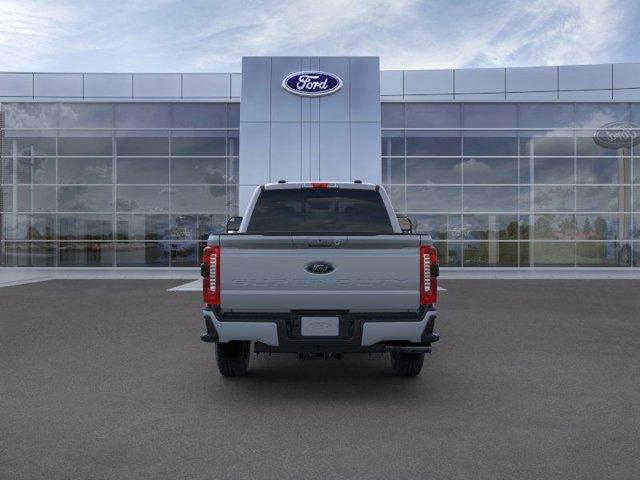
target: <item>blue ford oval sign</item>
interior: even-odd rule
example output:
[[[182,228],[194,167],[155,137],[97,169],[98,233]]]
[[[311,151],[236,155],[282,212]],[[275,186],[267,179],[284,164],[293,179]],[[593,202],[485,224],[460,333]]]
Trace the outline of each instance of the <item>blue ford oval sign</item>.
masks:
[[[282,85],[285,90],[296,95],[312,97],[328,95],[337,91],[342,87],[343,83],[339,77],[330,73],[319,71],[304,71],[302,72],[296,72],[289,75],[284,79]]]

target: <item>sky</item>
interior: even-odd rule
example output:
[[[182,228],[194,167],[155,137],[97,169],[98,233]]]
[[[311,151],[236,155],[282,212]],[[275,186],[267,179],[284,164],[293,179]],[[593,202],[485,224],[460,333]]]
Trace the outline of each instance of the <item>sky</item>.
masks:
[[[240,72],[242,55],[377,55],[384,70],[636,62],[640,60],[640,0],[546,0],[500,1],[478,0],[461,1],[375,0],[199,1],[193,0],[63,1],[0,0],[0,71],[131,72]]]

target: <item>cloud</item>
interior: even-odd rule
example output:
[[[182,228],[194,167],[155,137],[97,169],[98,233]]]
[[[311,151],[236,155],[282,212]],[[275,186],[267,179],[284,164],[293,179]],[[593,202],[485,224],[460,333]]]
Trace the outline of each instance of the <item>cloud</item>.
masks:
[[[321,2],[291,0],[286,3],[258,0],[177,2],[172,0],[91,2],[37,2],[5,0],[0,6],[0,70],[143,71],[239,71],[241,56],[247,55],[380,55],[382,69],[488,67],[638,61],[636,28],[640,15],[640,4],[633,0],[601,0],[597,2],[574,0],[482,1],[452,2],[448,0],[326,0]]]

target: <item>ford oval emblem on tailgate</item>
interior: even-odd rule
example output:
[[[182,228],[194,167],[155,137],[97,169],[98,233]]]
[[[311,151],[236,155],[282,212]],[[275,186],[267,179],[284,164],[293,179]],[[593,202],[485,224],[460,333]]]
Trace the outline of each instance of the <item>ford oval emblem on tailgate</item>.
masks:
[[[331,263],[327,262],[314,262],[307,264],[306,269],[308,272],[316,274],[325,274],[334,271],[334,267]]]

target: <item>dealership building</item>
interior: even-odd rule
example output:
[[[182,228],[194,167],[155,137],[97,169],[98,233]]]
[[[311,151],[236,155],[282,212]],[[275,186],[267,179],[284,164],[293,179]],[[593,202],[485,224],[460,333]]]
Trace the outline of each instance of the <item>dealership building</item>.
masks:
[[[429,233],[437,246],[442,266],[463,268],[640,267],[640,129],[640,64],[616,64],[470,69],[380,71],[378,57],[244,57],[241,73],[0,73],[0,267],[192,267],[198,264],[203,241],[210,232],[224,232],[227,217],[241,213],[256,185],[274,181],[357,180],[383,184],[397,212],[411,217],[415,231]],[[328,75],[339,83],[331,92],[311,96],[285,88],[287,77],[299,73]]]

